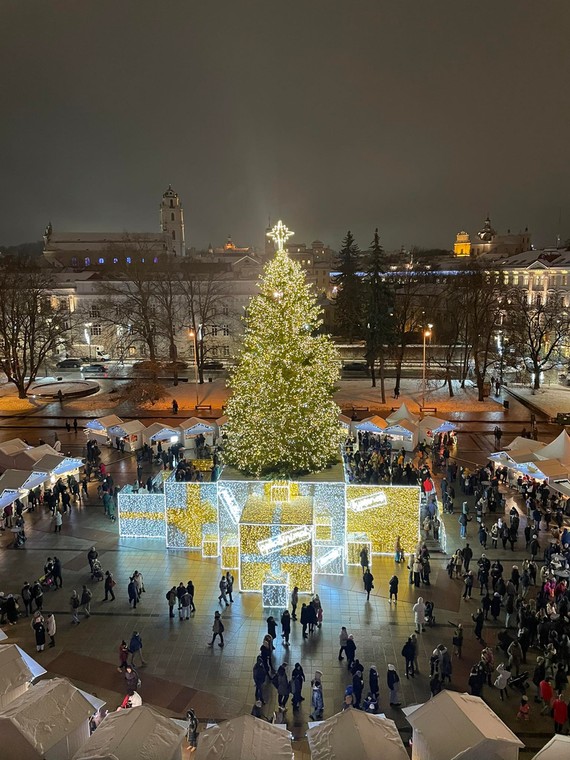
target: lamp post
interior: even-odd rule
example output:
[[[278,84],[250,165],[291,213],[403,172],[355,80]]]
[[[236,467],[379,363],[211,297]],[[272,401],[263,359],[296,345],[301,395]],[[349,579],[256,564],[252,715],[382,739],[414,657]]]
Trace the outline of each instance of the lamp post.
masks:
[[[198,389],[199,385],[198,380],[198,343],[196,334],[193,330],[189,330],[189,337],[193,338],[194,352],[194,362],[195,378],[196,400],[196,407],[200,406],[199,405],[199,400]]]
[[[428,329],[423,329],[423,349],[422,382],[422,410],[425,405],[426,377],[426,339],[431,337],[433,325],[431,323],[427,325]]]

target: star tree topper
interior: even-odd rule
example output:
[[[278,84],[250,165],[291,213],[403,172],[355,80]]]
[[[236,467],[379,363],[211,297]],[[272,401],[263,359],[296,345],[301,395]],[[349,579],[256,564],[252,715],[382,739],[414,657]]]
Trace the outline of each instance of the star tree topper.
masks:
[[[289,230],[280,219],[270,232],[266,234],[275,242],[277,251],[284,250],[284,245],[290,236],[294,235],[294,232]]]

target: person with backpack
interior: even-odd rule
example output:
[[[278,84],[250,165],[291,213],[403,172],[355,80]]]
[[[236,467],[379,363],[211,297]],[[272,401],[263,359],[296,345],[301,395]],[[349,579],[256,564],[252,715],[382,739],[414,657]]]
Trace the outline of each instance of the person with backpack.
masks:
[[[168,603],[169,609],[169,618],[175,618],[174,609],[178,599],[177,593],[177,589],[174,585],[166,594],[166,598]]]
[[[212,627],[213,634],[212,641],[208,643],[208,647],[213,647],[216,638],[218,635],[221,641],[217,645],[221,648],[225,647],[224,646],[223,632],[225,631],[220,612],[216,610]]]
[[[134,660],[137,653],[139,654],[140,660],[142,666],[147,665],[143,658],[142,653],[143,646],[142,641],[140,634],[136,631],[134,631],[129,644],[129,651],[131,654],[131,665],[134,666]]]
[[[108,601],[109,593],[111,596],[111,601],[115,601],[114,586],[117,584],[114,580],[111,572],[107,570],[105,573],[105,579],[104,586],[105,596],[103,601]]]

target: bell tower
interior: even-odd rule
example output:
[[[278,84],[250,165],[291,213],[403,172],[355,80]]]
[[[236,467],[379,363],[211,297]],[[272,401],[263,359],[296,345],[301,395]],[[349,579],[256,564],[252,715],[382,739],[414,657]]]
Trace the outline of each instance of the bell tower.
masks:
[[[170,254],[179,257],[185,256],[185,234],[183,208],[178,195],[170,185],[163,194],[160,206],[160,219],[161,229],[167,238],[167,249]]]

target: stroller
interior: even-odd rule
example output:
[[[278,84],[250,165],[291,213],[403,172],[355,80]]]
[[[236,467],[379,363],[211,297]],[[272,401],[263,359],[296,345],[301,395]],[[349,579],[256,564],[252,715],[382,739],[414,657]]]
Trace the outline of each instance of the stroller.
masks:
[[[92,580],[100,581],[104,581],[104,576],[101,563],[98,559],[94,559],[92,564],[91,571],[91,576]]]
[[[436,622],[434,610],[434,604],[432,601],[426,600],[425,605],[425,613],[426,625],[433,627]]]
[[[524,672],[517,676],[513,676],[508,679],[508,686],[519,691],[523,694],[525,694],[529,686],[528,682],[529,672]]]
[[[512,632],[506,629],[499,633],[497,637],[498,641],[496,648],[498,650],[502,650],[506,654],[509,647],[511,643],[515,640],[516,636]]]
[[[54,587],[54,581],[53,577],[51,573],[47,573],[40,577],[38,580],[43,590],[49,590]]]

